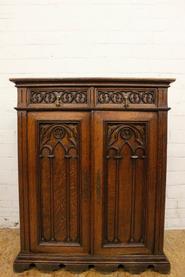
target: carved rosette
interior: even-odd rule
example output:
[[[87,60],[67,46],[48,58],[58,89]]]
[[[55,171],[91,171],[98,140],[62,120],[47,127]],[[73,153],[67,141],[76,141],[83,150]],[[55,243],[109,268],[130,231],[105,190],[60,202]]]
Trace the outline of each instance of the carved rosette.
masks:
[[[156,96],[155,94],[155,90],[145,90],[147,91],[134,90],[130,91],[122,89],[110,90],[105,90],[98,89],[97,96],[97,104],[125,104],[125,100],[126,100],[128,104],[155,104],[155,100]]]
[[[136,155],[139,150],[142,150],[143,154],[145,151],[146,128],[145,125],[141,124],[138,123],[138,125],[129,123],[130,124],[124,124],[120,123],[116,124],[112,124],[110,123],[107,128],[107,140],[106,138],[107,144],[106,149],[108,155],[113,152],[117,154],[121,155],[122,148],[123,148],[126,143],[129,147],[131,151],[131,155]]]

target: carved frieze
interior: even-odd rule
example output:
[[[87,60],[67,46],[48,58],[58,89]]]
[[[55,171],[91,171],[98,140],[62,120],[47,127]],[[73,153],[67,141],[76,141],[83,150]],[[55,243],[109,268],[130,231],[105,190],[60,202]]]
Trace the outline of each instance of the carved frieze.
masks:
[[[128,104],[155,104],[156,95],[155,90],[124,90],[123,88],[121,89],[112,89],[108,88],[110,89],[98,89],[97,92],[97,104]]]
[[[79,90],[65,89],[61,89],[59,90],[45,90],[47,91],[41,90],[31,90],[30,93],[30,103],[33,104],[53,104],[57,103],[62,104],[87,104],[88,99],[87,94],[87,90]]]

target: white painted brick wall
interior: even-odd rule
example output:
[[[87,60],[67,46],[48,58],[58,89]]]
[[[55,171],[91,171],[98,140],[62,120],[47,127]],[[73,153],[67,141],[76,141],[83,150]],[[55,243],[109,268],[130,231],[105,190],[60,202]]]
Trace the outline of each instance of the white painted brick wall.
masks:
[[[0,106],[0,226],[17,226],[18,218],[17,160],[16,129],[16,112],[12,109],[16,104],[16,88],[8,81],[9,77],[40,77],[87,76],[112,76],[121,77],[125,76],[146,77],[177,77],[176,81],[169,90],[169,104],[172,108],[169,114],[169,130],[167,192],[166,228],[185,228],[185,222],[185,50],[185,18],[184,14],[185,0],[15,0],[0,0],[0,93],[1,97]]]

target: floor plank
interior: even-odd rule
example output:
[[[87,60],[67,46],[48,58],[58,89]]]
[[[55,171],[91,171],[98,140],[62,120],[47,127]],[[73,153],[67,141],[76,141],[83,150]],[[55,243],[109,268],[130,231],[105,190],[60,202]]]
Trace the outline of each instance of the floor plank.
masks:
[[[116,272],[109,274],[101,274],[93,270],[88,271],[80,274],[75,274],[62,270],[51,273],[46,273],[40,272],[36,269],[32,269],[23,273],[13,273],[12,267],[13,261],[15,257],[19,250],[19,230],[15,229],[0,229],[0,277],[12,277],[16,276],[27,277],[25,276],[32,277],[127,277],[132,276],[139,277],[137,276],[146,277],[156,277],[160,276],[181,277],[185,277],[185,230],[181,230],[165,231],[165,252],[169,259],[171,263],[171,273],[166,275],[161,274],[149,271],[143,273],[139,275],[132,275],[126,272]]]

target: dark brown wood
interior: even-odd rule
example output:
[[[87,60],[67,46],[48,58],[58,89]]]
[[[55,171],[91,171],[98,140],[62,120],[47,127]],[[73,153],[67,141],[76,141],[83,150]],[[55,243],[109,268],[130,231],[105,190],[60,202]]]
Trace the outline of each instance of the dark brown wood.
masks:
[[[30,241],[29,230],[30,226],[29,215],[29,203],[27,200],[29,196],[28,189],[28,168],[27,164],[28,156],[27,145],[28,147],[27,138],[28,138],[27,133],[27,112],[23,111],[22,111],[18,113],[18,146],[19,152],[18,150],[18,155],[19,185],[19,196],[20,218],[21,246],[21,250],[24,254],[24,252],[29,252],[30,248]]]
[[[98,78],[92,78],[85,77],[87,78],[12,78],[9,80],[15,83],[17,87],[39,87],[46,86],[53,87],[62,85],[63,86],[67,85],[70,86],[77,86],[78,84],[81,86],[100,86],[98,85],[105,86],[103,85],[110,86],[116,86],[114,85],[123,86],[137,86],[144,87],[148,86],[155,87],[169,87],[170,83],[174,82],[176,80],[173,78],[109,78],[100,77]]]
[[[90,117],[89,113],[67,112],[49,112],[38,113],[29,113],[28,118],[28,164],[30,209],[33,213],[30,213],[30,233],[31,247],[32,251],[46,251],[50,253],[60,252],[66,254],[77,253],[81,254],[89,252],[89,240],[87,234],[89,234],[90,215],[89,211],[90,207],[90,195],[89,191],[90,187],[89,160],[89,121]]]
[[[20,222],[21,236],[21,250],[14,263],[15,272],[21,272],[35,265],[39,270],[50,271],[63,267],[67,270],[74,271],[83,271],[93,267],[98,270],[106,272],[121,269],[134,273],[139,273],[149,268],[162,273],[168,273],[170,269],[170,264],[163,251],[164,219],[166,175],[167,115],[169,108],[167,104],[167,88],[173,79],[89,78],[58,78],[54,79],[11,79],[18,88],[18,129],[19,175]]]
[[[125,112],[126,113],[111,112],[104,112],[102,111],[95,114],[95,127],[94,144],[99,146],[99,150],[94,160],[95,166],[94,174],[96,178],[94,182],[96,187],[95,194],[96,223],[95,228],[95,253],[108,255],[125,254],[152,253],[154,242],[153,236],[155,229],[154,223],[155,219],[154,206],[155,208],[156,174],[156,170],[153,165],[156,164],[157,158],[156,152],[157,148],[157,113]]]
[[[38,268],[46,270],[46,266],[48,271],[56,270],[60,268],[64,268],[70,271],[82,271],[91,268],[104,272],[118,270],[122,269],[131,273],[140,273],[145,270],[150,269],[162,273],[170,273],[170,264],[167,258],[163,255],[133,255],[111,256],[113,257],[105,256],[99,256],[93,255],[81,257],[79,256],[71,256],[70,258],[65,256],[53,255],[51,256],[46,253],[44,254],[34,253],[36,254],[31,253],[26,255],[24,254],[19,254],[16,259],[14,263],[14,270],[17,272],[21,272],[30,268],[34,266]]]

